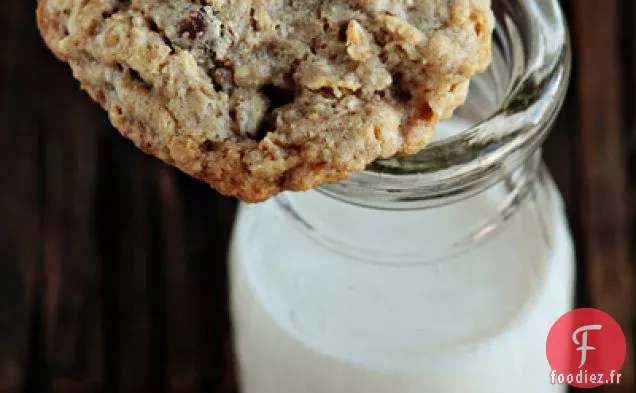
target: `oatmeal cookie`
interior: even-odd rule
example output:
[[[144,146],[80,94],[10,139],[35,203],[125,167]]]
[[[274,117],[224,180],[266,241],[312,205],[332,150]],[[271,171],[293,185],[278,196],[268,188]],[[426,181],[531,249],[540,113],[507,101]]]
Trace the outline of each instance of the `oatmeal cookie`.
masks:
[[[465,100],[470,77],[484,70],[489,63],[493,20],[488,0],[39,0],[37,18],[41,34],[57,58],[69,63],[81,85],[107,112],[116,128],[143,150],[214,186],[219,192],[250,202],[262,201],[284,190],[306,190],[322,183],[342,180],[379,158],[417,153],[429,142],[435,123],[448,117]]]

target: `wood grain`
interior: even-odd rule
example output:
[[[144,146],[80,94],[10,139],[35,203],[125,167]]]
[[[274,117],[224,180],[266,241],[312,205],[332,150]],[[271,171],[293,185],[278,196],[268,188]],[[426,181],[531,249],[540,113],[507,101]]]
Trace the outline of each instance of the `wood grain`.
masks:
[[[205,334],[198,319],[197,307],[196,284],[193,279],[195,273],[189,267],[188,243],[185,232],[185,225],[180,192],[177,186],[174,172],[166,167],[160,167],[155,173],[156,192],[158,199],[161,222],[161,237],[164,241],[162,247],[163,276],[165,292],[165,311],[167,358],[166,364],[165,383],[167,392],[197,392],[202,390],[202,379],[210,365],[206,360],[203,339]]]
[[[634,321],[634,291],[635,275],[630,259],[630,214],[627,184],[627,139],[625,134],[622,75],[629,70],[623,69],[621,42],[620,5],[618,0],[581,0],[572,2],[574,28],[576,32],[577,92],[579,111],[579,150],[581,166],[578,193],[580,200],[578,214],[582,224],[583,257],[587,271],[589,299],[594,307],[604,310],[617,319],[626,333],[629,345],[628,358],[623,370],[624,375],[621,385],[607,386],[606,392],[634,392],[636,388],[635,382],[633,325]]]
[[[47,374],[53,390],[62,392],[81,391],[101,386],[103,365],[100,298],[101,280],[93,219],[93,203],[96,180],[96,132],[87,132],[87,126],[102,117],[95,106],[87,102],[74,84],[66,83],[66,69],[42,56],[35,64],[39,71],[37,77],[42,105],[39,120],[47,131],[42,135],[44,148],[43,161],[46,175],[43,182],[44,201],[42,205],[42,254],[43,274],[42,293],[43,297]],[[58,101],[60,96],[65,97],[65,105],[75,108],[75,112],[59,111]]]
[[[103,288],[102,297],[102,309],[104,314],[103,341],[105,348],[105,390],[116,392],[131,392],[150,391],[151,373],[151,313],[150,308],[152,295],[149,282],[151,259],[150,223],[149,216],[150,183],[147,178],[148,157],[137,154],[130,146],[120,143],[119,136],[106,126],[99,140],[98,176],[101,180],[97,190],[96,212]]]
[[[0,156],[0,188],[0,392],[18,392],[26,378],[25,371],[35,359],[29,356],[29,347],[35,344],[30,342],[33,318],[37,311],[39,296],[41,215],[39,209],[41,194],[39,177],[41,148],[41,134],[37,118],[32,111],[23,111],[24,107],[39,108],[39,103],[33,101],[32,92],[37,89],[35,64],[37,59],[33,51],[22,51],[22,45],[35,46],[38,39],[33,29],[25,28],[22,24],[31,14],[33,8],[19,2],[10,2],[0,15],[0,97],[0,146],[3,150]]]

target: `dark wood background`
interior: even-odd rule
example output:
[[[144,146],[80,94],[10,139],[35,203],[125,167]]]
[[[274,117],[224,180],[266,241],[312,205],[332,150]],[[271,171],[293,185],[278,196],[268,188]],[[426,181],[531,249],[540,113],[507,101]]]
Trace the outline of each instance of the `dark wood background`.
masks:
[[[229,329],[225,257],[236,203],[138,151],[111,128],[104,113],[81,92],[66,66],[57,62],[43,47],[33,21],[34,0],[4,0],[0,20],[0,392],[207,392],[230,393],[236,391]],[[623,385],[608,387],[606,392],[636,392],[636,367],[634,363],[636,284],[633,229],[636,218],[636,102],[632,95],[636,88],[636,5],[634,0],[572,0],[563,2],[572,25],[575,53],[575,74],[565,107],[544,152],[566,201],[579,253],[579,305],[602,308],[620,321],[628,337],[630,355],[623,371]]]

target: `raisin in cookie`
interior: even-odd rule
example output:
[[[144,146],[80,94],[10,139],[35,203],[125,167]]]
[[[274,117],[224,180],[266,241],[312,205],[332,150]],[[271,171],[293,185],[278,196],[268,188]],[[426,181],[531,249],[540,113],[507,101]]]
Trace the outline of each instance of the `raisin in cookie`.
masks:
[[[138,147],[208,183],[221,192],[251,202],[262,201],[283,190],[305,190],[322,183],[342,180],[379,158],[416,153],[429,142],[434,124],[448,117],[465,99],[470,77],[484,70],[489,63],[493,20],[488,0],[39,0],[37,21],[46,43],[61,60],[68,62],[83,88],[107,110],[114,125]]]

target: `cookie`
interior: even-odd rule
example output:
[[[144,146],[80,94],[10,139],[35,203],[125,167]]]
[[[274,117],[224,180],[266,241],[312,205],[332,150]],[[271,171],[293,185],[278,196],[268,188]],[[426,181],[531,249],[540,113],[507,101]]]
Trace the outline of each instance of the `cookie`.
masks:
[[[488,0],[73,0],[39,0],[37,15],[38,25],[47,44],[57,57],[69,64],[81,85],[108,113],[114,126],[143,150],[210,184],[223,194],[235,196],[247,202],[263,201],[284,190],[306,190],[323,183],[341,181],[379,158],[417,153],[430,141],[435,123],[447,118],[466,98],[470,77],[486,69],[491,57],[492,16]]]

